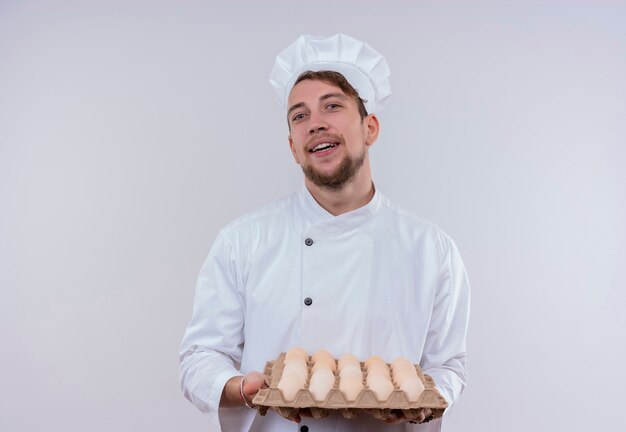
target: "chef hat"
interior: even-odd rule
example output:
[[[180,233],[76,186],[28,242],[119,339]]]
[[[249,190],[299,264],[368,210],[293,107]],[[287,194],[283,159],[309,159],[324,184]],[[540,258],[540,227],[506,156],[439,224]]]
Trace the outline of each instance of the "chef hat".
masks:
[[[365,106],[369,114],[379,110],[391,93],[389,80],[390,72],[384,57],[367,44],[344,34],[340,33],[327,38],[305,35],[301,36],[277,56],[270,78],[270,82],[276,91],[280,103],[286,111],[290,92],[297,78],[305,71],[316,71],[329,70],[341,73],[358,92],[360,97],[365,100]]]

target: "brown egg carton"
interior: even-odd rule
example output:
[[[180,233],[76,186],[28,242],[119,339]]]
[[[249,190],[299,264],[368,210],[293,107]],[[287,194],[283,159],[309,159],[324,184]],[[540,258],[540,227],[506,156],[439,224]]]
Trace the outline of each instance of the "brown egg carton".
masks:
[[[339,410],[344,418],[356,418],[361,410],[367,409],[370,414],[376,418],[383,419],[388,418],[392,410],[401,410],[407,419],[414,419],[419,416],[422,408],[431,408],[433,418],[440,418],[447,407],[447,403],[435,387],[433,379],[423,373],[419,365],[415,365],[417,375],[422,381],[425,388],[419,399],[415,402],[410,402],[403,391],[394,385],[394,390],[386,401],[378,401],[373,392],[366,385],[367,370],[361,361],[361,368],[364,378],[363,382],[364,388],[355,401],[348,401],[339,389],[338,381],[338,372],[335,373],[335,383],[324,401],[316,401],[308,389],[311,372],[312,362],[307,361],[309,373],[305,386],[297,392],[293,401],[285,401],[281,392],[277,387],[282,375],[284,365],[285,353],[281,353],[277,359],[266,363],[264,372],[269,388],[261,389],[255,396],[252,402],[257,408],[261,416],[265,415],[270,407],[275,409],[282,415],[288,417],[295,416],[301,408],[308,408],[314,418],[323,418],[328,416],[332,410]]]

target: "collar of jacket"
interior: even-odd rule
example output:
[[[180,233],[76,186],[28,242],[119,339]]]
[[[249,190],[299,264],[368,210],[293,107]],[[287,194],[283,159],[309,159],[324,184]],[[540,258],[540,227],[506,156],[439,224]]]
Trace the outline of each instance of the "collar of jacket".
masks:
[[[374,195],[370,201],[362,207],[340,215],[334,216],[318,204],[304,184],[298,194],[298,207],[299,218],[303,223],[304,233],[309,236],[324,237],[349,232],[355,229],[362,229],[364,226],[372,221],[374,215],[380,210],[381,204],[381,196],[374,185],[375,190]]]

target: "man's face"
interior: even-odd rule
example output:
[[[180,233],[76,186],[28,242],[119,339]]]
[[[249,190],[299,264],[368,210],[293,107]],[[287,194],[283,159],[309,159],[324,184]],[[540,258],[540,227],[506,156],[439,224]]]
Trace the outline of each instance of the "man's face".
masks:
[[[302,168],[308,180],[321,187],[340,189],[357,175],[367,157],[367,147],[372,144],[376,138],[376,134],[372,134],[370,123],[374,120],[377,134],[378,123],[374,116],[368,116],[365,120],[361,120],[356,101],[343,93],[341,89],[331,84],[317,80],[304,80],[293,87],[288,100],[288,119],[290,127],[289,144],[295,160]]]

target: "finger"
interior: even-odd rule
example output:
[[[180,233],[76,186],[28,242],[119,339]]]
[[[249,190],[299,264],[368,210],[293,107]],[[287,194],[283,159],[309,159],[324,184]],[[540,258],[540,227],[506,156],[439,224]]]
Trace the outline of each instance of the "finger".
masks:
[[[424,414],[424,423],[429,422],[434,419],[432,410],[428,408],[427,408],[423,410]]]
[[[299,409],[290,407],[273,407],[272,409],[276,411],[280,416],[288,420],[298,423],[300,423],[301,419],[301,418],[299,414]]]
[[[376,419],[379,420],[383,421],[387,419],[389,415],[385,413],[384,410],[380,409],[367,409],[366,411]]]
[[[425,409],[422,409],[414,420],[414,421],[418,423],[422,423],[424,420],[426,416],[425,415]]]
[[[269,376],[263,374],[264,384],[262,388],[269,388],[270,378]]]
[[[404,422],[405,418],[402,412],[398,413],[396,410],[390,412],[388,417],[385,419],[385,423],[392,424],[399,424]]]
[[[298,413],[301,419],[303,417],[313,418],[313,416],[309,408],[301,408]]]
[[[245,376],[244,382],[243,389],[245,395],[249,396],[253,395],[259,391],[266,384],[263,376],[257,372],[252,372]]]

